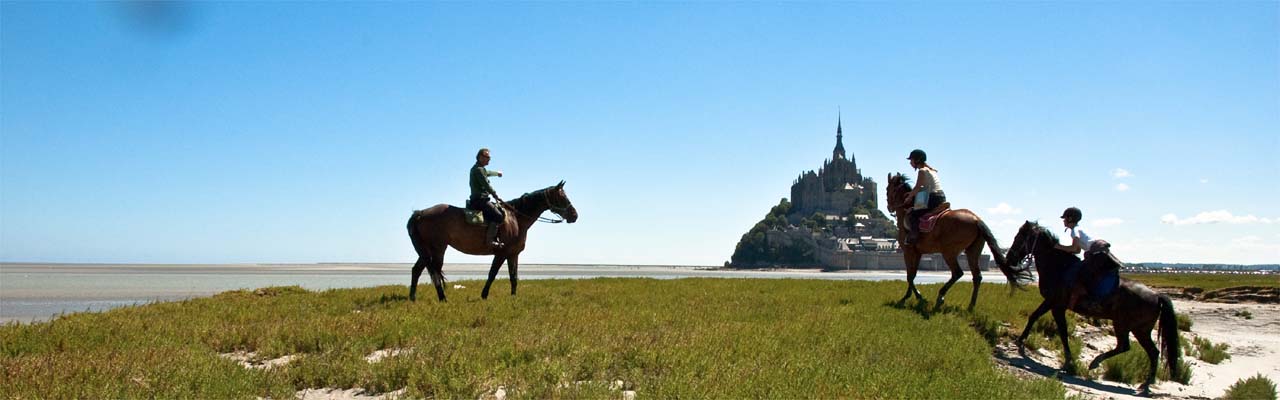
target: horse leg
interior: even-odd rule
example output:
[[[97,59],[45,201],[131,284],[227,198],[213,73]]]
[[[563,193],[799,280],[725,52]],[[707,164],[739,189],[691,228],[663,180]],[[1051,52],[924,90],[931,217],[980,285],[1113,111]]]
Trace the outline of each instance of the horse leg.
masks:
[[[979,240],[972,244],[965,252],[967,260],[971,270],[973,287],[972,289],[971,300],[968,307],[968,311],[973,311],[975,308],[981,282],[982,281],[981,270],[979,266],[981,252],[985,241]]]
[[[906,303],[906,299],[910,299],[911,294],[915,294],[915,299],[924,300],[919,291],[915,289],[915,268],[920,266],[920,255],[915,255],[914,261],[911,257],[911,253],[906,254],[906,294],[902,294],[902,299],[897,300],[897,304],[902,304]]]
[[[919,301],[924,301],[923,297],[916,288],[914,284],[914,280],[916,276],[919,262],[920,260],[920,255],[909,250],[908,251],[905,256],[906,262],[908,287],[903,297],[899,300],[899,304],[904,303],[913,293]]]
[[[443,256],[448,247],[440,246],[433,250],[433,256],[428,268],[432,283],[436,290],[439,301],[443,302],[447,301],[444,291],[445,280],[442,272],[443,264]]]
[[[1067,322],[1065,312],[1066,312],[1065,308],[1059,307],[1053,307],[1052,312],[1060,339],[1062,343],[1064,356],[1063,367],[1063,371],[1068,371],[1072,363],[1073,359],[1067,334]]]
[[[1114,334],[1117,340],[1117,344],[1116,348],[1099,355],[1092,360],[1088,367],[1091,370],[1097,368],[1105,360],[1128,351],[1130,347],[1129,330],[1116,326],[1114,330]]]
[[[1034,326],[1034,324],[1040,317],[1051,309],[1051,307],[1048,300],[1044,300],[1030,316],[1022,333],[1016,341],[1020,353],[1024,352],[1024,346],[1025,340],[1029,335]]]
[[[502,264],[506,259],[499,255],[495,255],[488,276],[486,283],[482,291],[482,299],[487,299],[491,285],[495,279],[498,272]]]
[[[511,287],[511,295],[516,295],[516,291],[518,282],[518,275],[517,271],[518,267],[518,255],[514,255],[509,258],[507,262],[509,274],[510,283]]]
[[[412,269],[411,276],[411,284],[409,288],[409,299],[412,301],[416,301],[416,290],[422,271],[426,268],[430,261],[429,257],[421,254]]]
[[[1150,394],[1150,385],[1155,382],[1157,374],[1157,366],[1159,357],[1159,353],[1156,345],[1150,337],[1150,328],[1144,331],[1140,330],[1133,332],[1136,338],[1147,354],[1149,361],[1149,375],[1145,383],[1140,386],[1140,392],[1146,394]]]
[[[944,253],[943,257],[951,272],[951,277],[944,285],[939,292],[938,297],[934,306],[935,310],[940,310],[945,301],[945,296],[949,289],[964,275],[957,260],[958,252],[954,253]]]

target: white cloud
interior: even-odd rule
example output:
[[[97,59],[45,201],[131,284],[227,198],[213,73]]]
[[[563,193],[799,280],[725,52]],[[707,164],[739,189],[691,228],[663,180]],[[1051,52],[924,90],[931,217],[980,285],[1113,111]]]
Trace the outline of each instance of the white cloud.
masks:
[[[986,209],[989,213],[997,215],[1010,215],[1022,213],[1022,209],[1018,208],[1015,208],[1004,202],[1000,202],[996,207]]]
[[[1122,183],[1117,183],[1114,187],[1116,191],[1120,191],[1122,192],[1130,190],[1130,186],[1126,184]]]
[[[1106,227],[1118,225],[1124,223],[1124,220],[1119,218],[1100,218],[1092,221],[1088,224],[1097,227]]]
[[[1132,177],[1133,176],[1128,170],[1121,168],[1117,168],[1112,171],[1112,176],[1117,179],[1122,178]]]
[[[1226,210],[1218,210],[1202,212],[1193,217],[1182,219],[1171,213],[1161,217],[1161,222],[1166,224],[1179,225],[1228,223],[1233,224],[1249,224],[1256,223],[1269,224],[1280,221],[1279,219],[1262,218],[1252,215],[1236,216]]]
[[[1207,184],[1209,181],[1209,179],[1205,178],[1201,178],[1200,180],[1199,178],[1199,183],[1203,184]]]

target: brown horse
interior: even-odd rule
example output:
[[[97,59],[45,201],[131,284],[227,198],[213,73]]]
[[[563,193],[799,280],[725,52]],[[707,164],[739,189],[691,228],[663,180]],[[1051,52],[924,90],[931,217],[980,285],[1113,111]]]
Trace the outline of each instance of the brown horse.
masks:
[[[416,289],[422,270],[427,267],[433,285],[440,301],[446,301],[443,287],[445,280],[442,271],[444,254],[449,246],[470,255],[494,255],[487,281],[482,292],[482,298],[487,298],[490,288],[503,262],[507,262],[511,284],[511,294],[516,295],[517,282],[518,258],[525,246],[528,229],[539,220],[542,213],[549,210],[570,223],[576,222],[578,214],[562,187],[566,184],[562,181],[557,185],[526,194],[503,205],[506,216],[498,234],[504,246],[496,250],[490,247],[485,240],[486,226],[467,224],[463,208],[441,204],[422,210],[415,211],[407,221],[408,234],[419,257],[412,270],[409,300],[416,300]]]
[[[925,300],[913,283],[922,255],[929,253],[941,253],[952,274],[939,292],[934,308],[938,310],[944,303],[946,294],[953,284],[963,276],[958,260],[959,253],[964,252],[973,277],[973,287],[968,310],[974,309],[982,279],[979,259],[984,245],[990,248],[997,265],[1013,287],[1019,287],[1030,280],[1030,272],[1025,269],[1016,269],[1007,264],[991,231],[977,215],[966,209],[957,209],[939,217],[932,231],[921,235],[915,244],[902,246],[907,272],[908,288],[899,303],[905,302],[913,293],[920,302]],[[897,218],[898,240],[901,244],[906,231],[906,217],[914,201],[906,196],[912,189],[909,179],[901,174],[890,174],[886,188],[889,211]]]
[[[1110,296],[1100,301],[1079,301],[1072,310],[1084,316],[1111,320],[1117,340],[1117,347],[1098,356],[1090,362],[1089,369],[1095,369],[1106,359],[1129,350],[1129,333],[1133,334],[1148,355],[1150,375],[1140,389],[1146,394],[1156,377],[1159,348],[1152,342],[1151,331],[1159,322],[1158,331],[1170,376],[1178,381],[1180,373],[1177,367],[1180,347],[1175,313],[1170,299],[1139,283],[1121,279],[1120,285]],[[1016,235],[1007,257],[1010,263],[1019,264],[1028,255],[1034,256],[1036,270],[1039,277],[1039,290],[1044,300],[1030,316],[1023,332],[1017,340],[1020,350],[1035,321],[1051,309],[1064,350],[1064,369],[1068,368],[1072,357],[1068,343],[1065,315],[1069,297],[1071,267],[1081,261],[1077,256],[1055,248],[1058,238],[1047,229],[1027,220]],[[1089,255],[1089,262],[1119,263],[1105,252]]]

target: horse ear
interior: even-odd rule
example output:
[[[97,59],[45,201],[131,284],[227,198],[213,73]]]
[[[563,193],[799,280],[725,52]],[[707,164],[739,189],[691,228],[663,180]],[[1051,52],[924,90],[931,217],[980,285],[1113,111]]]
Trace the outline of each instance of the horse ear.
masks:
[[[889,181],[892,177],[892,173],[888,173],[886,178],[886,182],[890,182]]]
[[[562,188],[565,184],[565,181],[563,180],[559,182],[557,186],[558,188]]]

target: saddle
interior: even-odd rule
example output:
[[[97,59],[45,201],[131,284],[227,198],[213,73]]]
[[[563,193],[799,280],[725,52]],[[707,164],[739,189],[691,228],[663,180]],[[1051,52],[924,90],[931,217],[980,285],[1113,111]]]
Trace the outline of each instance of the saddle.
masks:
[[[941,204],[927,214],[923,215],[920,219],[918,228],[921,233],[927,233],[932,231],[935,226],[938,219],[951,211],[949,201]]]
[[[487,224],[482,211],[468,207],[463,208],[465,222],[471,225],[483,226]],[[506,207],[499,204],[495,208],[499,212],[501,220],[505,221],[507,214]],[[464,204],[470,205],[469,202]]]
[[[471,225],[478,225],[482,226],[487,224],[481,211],[468,208],[464,208],[465,221]]]

